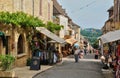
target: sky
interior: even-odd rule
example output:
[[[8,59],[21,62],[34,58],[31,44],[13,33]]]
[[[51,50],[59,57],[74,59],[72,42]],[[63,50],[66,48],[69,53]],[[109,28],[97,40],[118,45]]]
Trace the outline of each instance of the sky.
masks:
[[[104,25],[105,22],[108,18],[108,14],[107,10],[112,6],[113,6],[113,4],[114,0],[57,0],[60,5],[61,5],[63,9],[66,9],[66,12],[70,18],[71,18],[73,22],[80,26],[80,27],[84,29],[85,28],[92,28],[101,29]]]

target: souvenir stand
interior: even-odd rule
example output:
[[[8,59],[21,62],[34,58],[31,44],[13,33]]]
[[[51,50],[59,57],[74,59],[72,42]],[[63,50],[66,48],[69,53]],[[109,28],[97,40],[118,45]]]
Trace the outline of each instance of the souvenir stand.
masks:
[[[51,41],[49,41],[48,44],[48,50],[49,62],[50,65],[57,63],[58,57],[58,47],[57,49],[55,45],[57,45],[57,42]]]
[[[65,40],[61,38],[55,34],[43,27],[36,27],[36,29],[41,33],[38,35],[40,40],[43,41],[44,45],[43,43],[43,46],[41,42],[42,47],[39,47],[43,50],[45,51],[42,51],[41,57],[41,61],[45,62],[45,59],[47,63],[48,61],[48,64],[52,64],[56,63],[57,56],[56,55],[55,51],[53,49],[55,48],[56,50],[56,46],[53,48],[49,48],[52,47],[48,44],[52,44],[48,42],[51,41],[49,40],[53,41],[53,43],[58,44],[58,47],[62,47],[59,45],[65,43]],[[61,52],[60,49],[62,48],[59,48],[60,53]]]
[[[116,78],[120,78],[120,30],[115,30],[117,31],[112,31],[105,34],[100,37],[99,37],[101,49],[102,56],[103,54],[105,58],[105,60],[104,60],[107,65],[108,63],[108,67],[107,70],[108,68],[113,69],[114,73],[114,77]]]
[[[41,65],[48,65],[49,63],[49,52],[47,50],[47,46],[48,48],[47,44],[47,40],[48,38],[42,34],[41,33],[37,33],[37,36],[39,40],[40,44],[40,57]]]
[[[120,78],[120,39],[117,43],[119,44],[117,44],[116,55],[116,61],[115,68],[116,68],[115,72],[115,76],[116,78]]]

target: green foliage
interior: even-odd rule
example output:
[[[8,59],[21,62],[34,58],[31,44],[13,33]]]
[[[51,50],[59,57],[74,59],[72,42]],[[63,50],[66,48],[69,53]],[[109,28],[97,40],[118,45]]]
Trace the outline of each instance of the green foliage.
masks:
[[[31,16],[22,12],[11,13],[9,12],[0,12],[0,23],[11,24],[16,26],[27,27],[37,27],[44,26],[43,22],[39,19],[36,17]]]
[[[28,58],[27,60],[27,64],[25,65],[30,66],[31,62],[31,58]]]
[[[58,31],[62,28],[64,27],[61,25],[55,24],[52,22],[48,22],[46,26],[46,28],[52,32]]]
[[[98,44],[97,42],[97,38],[102,35],[102,34],[101,30],[97,29],[89,28],[87,29],[81,30],[81,33],[84,37],[85,35],[86,40],[87,38],[88,40],[92,46],[96,48]]]
[[[0,62],[1,62],[0,66],[2,69],[2,70],[6,71],[4,70],[9,70],[14,62],[15,60],[15,58],[11,55],[0,55]]]
[[[92,43],[93,48],[98,49],[99,47],[99,41],[97,40],[95,40],[93,44]]]
[[[81,30],[81,34],[84,36],[89,37],[98,37],[102,34],[101,30],[97,29],[89,28],[87,29]]]

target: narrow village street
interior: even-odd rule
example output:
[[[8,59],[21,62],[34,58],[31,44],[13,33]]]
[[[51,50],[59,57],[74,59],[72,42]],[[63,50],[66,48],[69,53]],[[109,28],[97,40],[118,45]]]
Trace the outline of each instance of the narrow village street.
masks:
[[[76,1],[72,0],[1,0],[0,5],[0,78],[120,78],[120,0],[80,0]],[[81,59],[77,60],[79,56]]]
[[[72,56],[70,56],[66,58],[64,58],[64,60],[63,64],[59,65],[52,66],[54,67],[50,69],[37,75],[34,77],[32,78],[104,78],[102,73],[101,70],[101,65],[100,60],[95,60],[94,58],[94,54],[89,54],[85,56],[84,59],[80,59],[78,63],[75,63],[74,61],[74,57]]]

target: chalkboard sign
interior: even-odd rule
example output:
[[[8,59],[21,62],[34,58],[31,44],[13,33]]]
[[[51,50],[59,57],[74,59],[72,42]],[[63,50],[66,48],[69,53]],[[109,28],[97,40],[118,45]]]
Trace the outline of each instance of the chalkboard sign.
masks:
[[[30,70],[39,70],[40,68],[40,58],[38,57],[33,57],[31,61]]]

